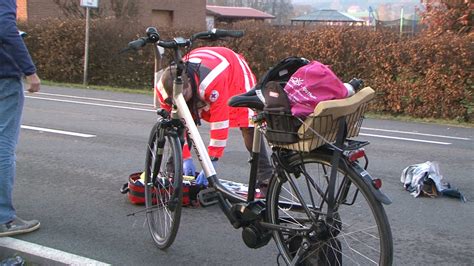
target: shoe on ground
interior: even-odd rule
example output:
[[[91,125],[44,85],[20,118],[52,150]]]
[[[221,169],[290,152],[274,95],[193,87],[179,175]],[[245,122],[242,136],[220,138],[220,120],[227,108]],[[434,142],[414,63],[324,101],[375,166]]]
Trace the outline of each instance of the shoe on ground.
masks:
[[[40,222],[36,220],[27,221],[23,220],[18,217],[17,216],[14,220],[8,223],[4,224],[0,224],[0,237],[9,236],[31,232],[38,229],[40,226]]]

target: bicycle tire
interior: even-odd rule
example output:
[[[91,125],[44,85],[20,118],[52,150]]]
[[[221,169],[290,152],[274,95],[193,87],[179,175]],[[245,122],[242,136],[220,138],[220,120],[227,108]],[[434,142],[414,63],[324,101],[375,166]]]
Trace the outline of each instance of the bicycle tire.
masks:
[[[286,178],[275,176],[270,184],[267,196],[267,218],[269,223],[286,226],[290,228],[312,228],[310,233],[305,236],[299,236],[295,233],[284,232],[285,230],[273,230],[273,237],[282,257],[287,264],[291,264],[298,251],[302,246],[303,239],[308,248],[296,265],[365,265],[370,264],[391,265],[393,257],[393,247],[391,229],[383,207],[370,191],[366,183],[362,181],[352,166],[344,163],[342,158],[339,164],[335,193],[337,208],[334,212],[333,222],[326,220],[327,208],[326,200],[328,179],[331,172],[331,155],[322,153],[297,154],[288,160],[289,166],[301,169],[300,174],[283,171]],[[304,202],[317,222],[311,222],[308,213],[303,210],[301,202]],[[301,197],[297,196],[288,179],[289,178],[293,180]],[[347,184],[351,184],[345,198],[343,191]],[[352,205],[346,205],[355,200]],[[316,187],[320,188],[319,194]]]
[[[160,124],[158,122],[152,129],[149,138],[147,147],[145,169],[145,194],[146,216],[148,227],[155,244],[161,249],[166,249],[173,243],[177,234],[180,222],[183,192],[182,189],[182,151],[180,142],[176,132],[160,128]],[[156,177],[153,183],[152,174]]]

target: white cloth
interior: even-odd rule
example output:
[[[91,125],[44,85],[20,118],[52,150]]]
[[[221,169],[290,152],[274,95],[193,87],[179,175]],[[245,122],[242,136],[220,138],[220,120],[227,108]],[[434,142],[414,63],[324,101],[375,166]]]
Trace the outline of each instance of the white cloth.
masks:
[[[411,165],[407,167],[402,171],[401,180],[406,190],[410,191],[412,196],[416,197],[420,196],[425,178],[431,179],[436,185],[437,191],[442,192],[442,191],[450,188],[448,184],[444,183],[441,181],[443,177],[439,170],[439,164],[436,162],[426,161],[428,162],[417,164]]]

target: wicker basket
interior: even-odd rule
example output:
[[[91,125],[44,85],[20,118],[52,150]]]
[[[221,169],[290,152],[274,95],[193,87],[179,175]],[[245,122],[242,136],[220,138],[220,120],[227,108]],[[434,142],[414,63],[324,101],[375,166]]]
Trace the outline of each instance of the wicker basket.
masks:
[[[263,133],[270,145],[303,152],[309,152],[329,142],[334,142],[336,138],[339,119],[346,119],[347,127],[347,138],[356,137],[359,133],[365,111],[367,110],[368,102],[374,97],[375,93],[370,87],[366,87],[353,96],[349,98],[338,100],[325,101],[318,104],[314,112],[303,120],[297,118],[289,114],[266,112],[267,124],[262,126]]]

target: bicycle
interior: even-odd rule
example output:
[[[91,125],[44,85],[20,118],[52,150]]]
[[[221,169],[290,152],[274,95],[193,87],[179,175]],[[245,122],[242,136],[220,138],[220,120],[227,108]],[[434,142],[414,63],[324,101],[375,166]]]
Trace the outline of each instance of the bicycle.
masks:
[[[367,171],[368,159],[363,148],[368,142],[348,139],[358,135],[367,103],[373,96],[373,90],[364,88],[348,99],[318,103],[319,113],[304,120],[300,119],[300,127],[296,132],[275,127],[271,119],[286,117],[288,123],[294,123],[294,117],[282,114],[265,111],[261,96],[262,84],[244,94],[229,99],[229,106],[251,108],[256,111],[254,122],[258,130],[254,130],[254,140],[259,140],[263,135],[272,148],[272,159],[275,169],[265,200],[255,199],[256,177],[261,141],[254,141],[250,162],[249,189],[246,198],[227,190],[218,179],[210,158],[182,94],[182,77],[185,64],[182,53],[182,49],[190,49],[195,40],[215,40],[228,37],[237,38],[243,36],[243,31],[215,30],[197,33],[188,38],[177,37],[172,40],[161,40],[156,28],[148,27],[146,36],[129,43],[128,48],[135,50],[153,43],[155,54],[155,66],[160,55],[159,46],[172,51],[177,70],[173,88],[173,101],[171,113],[161,109],[157,110],[158,118],[150,133],[146,154],[145,177],[146,216],[149,229],[155,243],[161,249],[166,249],[174,242],[180,222],[182,190],[182,145],[186,134],[209,182],[209,188],[214,190],[219,206],[235,229],[242,228],[242,239],[249,248],[259,248],[267,245],[273,236],[279,252],[277,263],[282,259],[287,265],[301,265],[372,264],[391,265],[393,256],[392,237],[389,223],[382,204],[391,204],[390,200],[380,189],[382,181],[371,177]],[[285,133],[295,138],[290,142],[280,138]]]

